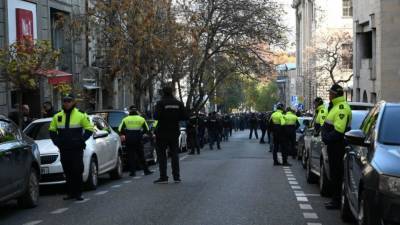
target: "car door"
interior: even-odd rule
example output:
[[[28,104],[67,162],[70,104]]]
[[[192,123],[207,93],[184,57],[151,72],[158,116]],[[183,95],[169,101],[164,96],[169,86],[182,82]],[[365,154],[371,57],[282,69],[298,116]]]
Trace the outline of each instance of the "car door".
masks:
[[[359,186],[363,175],[363,171],[365,167],[368,162],[368,152],[370,148],[366,146],[351,146],[352,148],[349,154],[348,173],[349,180],[350,184],[351,195],[349,199],[353,206],[358,206],[358,195],[360,186]],[[361,128],[366,136],[365,143],[373,143],[375,134],[375,128],[377,120],[380,110],[380,106],[378,104],[368,115],[362,123]]]
[[[92,120],[94,126],[93,143],[93,147],[95,152],[97,156],[98,162],[99,172],[101,172],[105,170],[108,159],[109,158],[107,148],[107,142],[106,137],[103,137],[95,138],[96,132],[104,130],[103,129],[103,128],[99,117],[94,117]]]
[[[105,168],[110,169],[114,168],[117,158],[116,159],[117,153],[116,155],[117,147],[117,135],[113,135],[113,133],[111,131],[112,129],[107,123],[104,119],[99,118],[99,124],[103,130],[108,132],[108,136],[105,137],[105,149],[106,147],[105,156]]]
[[[11,122],[0,120],[0,177],[0,199],[17,191],[18,191],[18,181],[24,178],[23,169],[21,166],[21,160],[23,160],[23,155],[18,152],[20,147],[19,140],[18,140],[16,131],[13,126]]]

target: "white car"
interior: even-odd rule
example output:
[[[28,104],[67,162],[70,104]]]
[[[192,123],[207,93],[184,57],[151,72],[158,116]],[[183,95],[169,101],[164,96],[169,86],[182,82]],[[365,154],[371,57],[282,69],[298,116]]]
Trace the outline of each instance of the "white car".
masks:
[[[84,164],[83,181],[86,185],[88,189],[96,189],[98,185],[98,176],[102,174],[109,173],[112,179],[118,179],[122,177],[123,172],[123,168],[121,156],[121,142],[117,133],[99,116],[88,116],[94,125],[95,130],[93,134],[86,142],[86,147],[83,158]],[[39,147],[41,162],[41,178],[40,185],[46,185],[66,183],[63,170],[60,160],[60,156],[59,149],[54,145],[49,136],[49,126],[52,119],[51,118],[37,119],[29,125],[23,132],[33,139]]]

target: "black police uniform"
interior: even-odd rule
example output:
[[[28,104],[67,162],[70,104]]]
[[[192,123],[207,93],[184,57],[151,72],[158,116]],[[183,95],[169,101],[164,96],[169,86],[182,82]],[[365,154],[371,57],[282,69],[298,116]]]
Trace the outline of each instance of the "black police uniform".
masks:
[[[167,171],[167,160],[166,149],[169,148],[171,156],[171,160],[172,172],[175,181],[180,180],[179,162],[178,151],[178,140],[180,133],[179,121],[187,120],[187,117],[183,103],[177,100],[172,96],[165,96],[156,104],[155,118],[158,122],[155,132],[156,136],[157,154],[159,162],[160,179],[164,180],[168,180]]]
[[[209,146],[212,151],[214,143],[215,142],[217,142],[217,148],[220,149],[220,142],[219,133],[220,127],[222,127],[219,122],[215,115],[211,115],[208,119],[207,122],[207,126],[209,141]]]
[[[257,131],[258,123],[257,117],[253,114],[253,116],[252,114],[249,120],[250,131],[249,135],[249,139],[250,139],[252,138],[253,130],[256,138],[257,139],[258,139],[258,135]]]
[[[187,134],[187,143],[189,148],[191,149],[190,154],[194,154],[195,152],[195,150],[197,150],[197,154],[200,154],[200,150],[198,138],[198,117],[196,116],[191,116],[187,124],[187,130],[186,128]]]

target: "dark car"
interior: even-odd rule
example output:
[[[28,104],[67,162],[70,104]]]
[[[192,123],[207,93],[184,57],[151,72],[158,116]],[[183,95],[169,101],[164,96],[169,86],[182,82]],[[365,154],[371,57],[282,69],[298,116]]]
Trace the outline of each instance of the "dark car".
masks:
[[[328,156],[326,146],[322,141],[320,133],[315,133],[313,126],[307,130],[304,138],[306,159],[306,174],[307,182],[311,183],[315,183],[319,179],[319,184],[320,192],[322,196],[328,196],[330,193],[329,174],[329,169]],[[368,109],[372,108],[373,104],[368,104],[362,103],[360,104],[352,102],[350,105],[352,109],[352,120],[350,125],[351,129],[355,129],[359,128],[363,120],[368,113]],[[358,110],[354,110],[355,107]]]
[[[96,111],[88,113],[91,115],[97,115],[102,117],[112,128],[115,132],[119,133],[118,129],[123,119],[124,118],[129,115],[129,112],[125,110],[103,110],[99,111]],[[156,153],[155,148],[155,143],[154,139],[152,135],[144,135],[143,138],[144,152],[146,161],[148,161],[156,163],[157,161]],[[123,161],[124,165],[128,164],[127,163],[127,156],[126,152],[125,143],[122,143]],[[153,134],[153,130],[154,120],[147,120],[148,125],[151,132]]]
[[[304,138],[306,129],[307,129],[312,122],[313,118],[311,117],[300,117],[298,118],[300,126],[296,131],[296,142],[297,156],[299,160],[305,159],[305,157],[303,157],[305,151],[304,142]],[[303,165],[304,169],[305,167],[305,162]]]
[[[20,206],[26,208],[34,207],[38,205],[40,170],[40,156],[38,148],[34,141],[22,133],[13,122],[5,117],[0,115],[0,204],[10,200],[17,199]]]
[[[341,215],[344,220],[349,219],[353,217],[357,218],[359,224],[368,225],[396,225],[400,224],[400,104],[379,102],[371,111],[365,119],[359,129],[352,130],[346,133],[345,137],[350,145],[346,148],[347,152],[344,158],[344,181],[342,187]]]

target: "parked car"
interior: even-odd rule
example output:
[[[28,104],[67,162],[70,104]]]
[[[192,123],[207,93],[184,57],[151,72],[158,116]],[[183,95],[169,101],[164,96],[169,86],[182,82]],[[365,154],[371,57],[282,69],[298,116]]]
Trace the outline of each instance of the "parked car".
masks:
[[[90,112],[89,115],[96,115],[101,117],[108,123],[109,123],[113,130],[117,133],[119,133],[118,129],[123,119],[124,118],[129,115],[129,112],[125,110],[100,110],[102,111],[98,111]],[[145,135],[143,138],[144,152],[145,157],[146,161],[156,163],[157,159],[155,147],[155,141],[151,134],[150,136]],[[126,152],[125,143],[122,143],[122,155],[123,165],[127,165],[127,156]],[[147,120],[147,123],[151,132],[152,134],[154,130],[153,128],[154,120]]]
[[[40,157],[38,147],[32,139],[28,137],[22,132],[17,127],[13,122],[5,117],[0,115],[0,203],[3,203],[13,199],[17,199],[20,206],[26,208],[34,207],[38,205],[39,191],[40,167]]]
[[[304,137],[306,129],[309,127],[312,122],[313,118],[311,117],[299,117],[299,122],[300,126],[296,131],[296,140],[297,156],[299,160],[301,160],[306,157],[303,157],[305,149],[304,144]],[[305,168],[305,162],[303,167]]]
[[[98,185],[98,176],[102,174],[109,173],[112,179],[118,179],[122,177],[123,170],[122,169],[121,144],[119,136],[101,117],[90,115],[89,117],[95,128],[93,135],[86,141],[86,147],[83,158],[84,163],[83,180],[88,189],[96,189]],[[50,138],[48,129],[52,118],[45,118],[36,120],[26,127],[24,133],[33,139],[39,147],[41,166],[40,170],[41,176],[40,185],[46,185],[66,183],[63,170],[61,163],[59,150],[53,143]]]
[[[344,220],[355,218],[358,220],[358,224],[367,225],[391,225],[400,224],[400,116],[400,104],[379,102],[371,111],[365,119],[359,129],[355,129],[350,131],[345,134],[346,139],[350,145],[346,148],[347,152],[344,158],[344,181],[342,187],[341,215]]]
[[[319,186],[320,192],[322,196],[326,196],[330,195],[329,174],[329,169],[328,156],[326,146],[322,141],[320,133],[316,134],[312,125],[306,132],[304,139],[305,146],[306,167],[306,174],[307,182],[311,183],[315,183],[319,178]],[[350,125],[351,129],[355,129],[359,128],[363,120],[368,113],[368,109],[372,108],[373,104],[349,102],[352,109],[352,120]],[[355,107],[358,110],[354,110]]]

